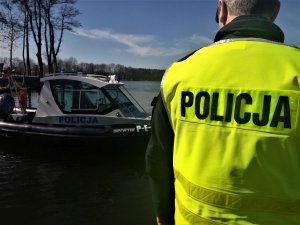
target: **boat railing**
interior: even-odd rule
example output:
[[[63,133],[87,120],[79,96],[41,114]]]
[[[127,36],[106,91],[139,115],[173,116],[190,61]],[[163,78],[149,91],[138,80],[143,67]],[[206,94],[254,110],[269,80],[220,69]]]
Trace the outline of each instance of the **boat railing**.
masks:
[[[57,73],[45,74],[44,77],[58,76],[67,75],[80,75],[78,73],[74,73],[70,72],[68,73],[64,72],[61,72]]]
[[[119,81],[118,76],[114,74],[112,75],[105,75],[87,74],[79,72],[78,73],[66,72],[60,72],[58,73],[46,74],[45,77],[58,76],[76,76],[89,77],[97,79],[105,82],[112,83],[116,84],[120,82]]]

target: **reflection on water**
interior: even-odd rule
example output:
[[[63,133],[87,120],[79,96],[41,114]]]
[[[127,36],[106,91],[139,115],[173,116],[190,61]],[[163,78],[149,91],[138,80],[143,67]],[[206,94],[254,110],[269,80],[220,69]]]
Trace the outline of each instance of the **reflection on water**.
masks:
[[[19,151],[11,151],[10,146],[0,145],[0,225],[7,225],[128,225],[151,225],[155,224],[148,182],[144,172],[144,161],[143,154],[137,155],[131,154],[130,149],[119,149],[123,154],[104,155],[100,153],[91,152],[87,149],[75,152],[68,148],[64,152],[57,151],[53,152],[46,149],[47,146],[42,146],[39,152],[33,152],[28,149],[19,149]],[[146,110],[151,113],[150,101],[159,92],[159,82],[125,82],[129,91],[133,94]],[[33,101],[33,107],[38,102]],[[113,152],[117,150],[108,149]]]

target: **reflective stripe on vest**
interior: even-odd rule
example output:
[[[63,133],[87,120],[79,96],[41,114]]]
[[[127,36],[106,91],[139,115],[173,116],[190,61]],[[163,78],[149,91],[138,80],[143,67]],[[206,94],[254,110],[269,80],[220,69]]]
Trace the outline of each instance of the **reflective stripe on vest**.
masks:
[[[224,223],[213,221],[202,217],[190,211],[184,207],[182,203],[178,200],[178,197],[176,197],[176,207],[177,207],[181,214],[184,218],[189,224],[204,225],[224,225]],[[177,223],[175,224],[177,225],[181,225],[183,224]]]
[[[291,214],[300,213],[300,202],[294,202],[281,199],[270,198],[254,196],[243,196],[230,193],[227,193],[210,190],[196,185],[190,182],[181,174],[177,171],[174,171],[176,180],[181,184],[187,195],[200,202],[210,205],[218,207],[233,209],[245,210],[263,212],[274,212],[282,214]]]

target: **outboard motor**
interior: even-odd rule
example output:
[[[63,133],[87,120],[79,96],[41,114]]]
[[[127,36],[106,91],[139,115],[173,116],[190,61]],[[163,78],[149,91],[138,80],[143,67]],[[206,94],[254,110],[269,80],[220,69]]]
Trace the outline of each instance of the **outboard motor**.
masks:
[[[5,93],[0,95],[0,118],[5,118],[9,116],[12,113],[15,106],[15,102],[13,97],[10,95]]]

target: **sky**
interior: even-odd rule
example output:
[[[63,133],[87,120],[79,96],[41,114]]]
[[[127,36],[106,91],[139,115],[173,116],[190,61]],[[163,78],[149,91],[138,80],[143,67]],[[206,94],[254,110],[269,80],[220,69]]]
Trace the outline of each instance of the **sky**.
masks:
[[[65,59],[65,58],[74,57],[80,62],[113,64],[119,64],[139,68],[151,68],[166,69],[171,63],[180,59],[191,52],[201,47],[212,43],[215,35],[218,29],[218,26],[214,19],[217,4],[217,0],[78,0],[76,7],[82,12],[76,19],[83,25],[79,28],[76,28],[74,33],[66,32],[63,39],[62,48],[59,57]],[[281,10],[275,23],[280,26],[285,33],[287,44],[300,46],[300,0],[281,0]],[[0,56],[6,53],[0,50]]]

